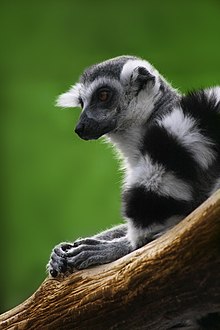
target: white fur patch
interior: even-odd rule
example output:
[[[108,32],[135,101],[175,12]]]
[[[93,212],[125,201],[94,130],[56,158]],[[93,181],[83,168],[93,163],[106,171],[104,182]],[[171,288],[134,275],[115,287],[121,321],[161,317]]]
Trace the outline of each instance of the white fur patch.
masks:
[[[220,86],[214,86],[216,87],[211,87],[206,89],[205,91],[207,96],[210,97],[214,96],[216,99],[216,106],[220,101]]]
[[[65,93],[61,94],[58,98],[56,102],[56,106],[65,107],[65,108],[72,107],[77,107],[80,105],[79,100],[79,99],[81,96],[81,90],[83,85],[80,83],[78,83],[73,86]]]
[[[144,186],[148,191],[153,191],[162,196],[171,197],[180,200],[188,201],[192,200],[192,194],[191,187],[184,181],[180,179],[172,173],[165,170],[163,166],[157,163],[154,163],[148,155],[144,155],[133,169],[128,169],[127,174],[125,180],[125,187],[127,188],[131,187],[136,184]]]
[[[154,106],[156,102],[160,96],[160,92],[154,87],[150,89],[144,89],[139,92],[137,96],[138,97],[133,98],[129,105],[127,109],[126,119],[128,120],[132,120],[134,124],[139,124],[139,128],[140,127],[142,123],[148,119],[152,112],[154,108]]]
[[[149,72],[156,77],[157,76],[159,76],[159,74],[157,70],[148,62],[144,60],[128,60],[124,65],[121,74],[120,79],[123,84],[126,85],[130,83],[132,76],[134,72],[138,67],[142,67],[146,68],[148,72]]]
[[[135,126],[129,131],[125,131],[118,133],[119,132],[114,133],[110,133],[108,134],[108,138],[110,138],[111,143],[115,146],[117,150],[122,155],[120,158],[125,161],[124,162],[126,170],[130,167],[132,167],[136,165],[140,158],[141,154],[139,148],[139,144],[141,140],[142,130],[139,126]]]
[[[184,114],[181,108],[175,108],[172,112],[165,116],[160,120],[158,120],[158,124],[163,127],[171,134],[176,137],[181,144],[187,148],[192,155],[195,160],[199,163],[202,168],[207,169],[211,165],[214,160],[216,156],[214,151],[212,147],[214,143],[202,134],[200,132],[198,128],[194,119],[189,116],[185,115]]]

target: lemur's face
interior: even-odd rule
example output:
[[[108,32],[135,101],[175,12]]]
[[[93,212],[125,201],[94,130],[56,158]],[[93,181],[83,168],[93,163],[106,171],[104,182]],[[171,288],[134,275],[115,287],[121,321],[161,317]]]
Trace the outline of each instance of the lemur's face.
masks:
[[[154,70],[150,64],[134,57],[122,56],[93,66],[87,69],[81,77],[79,82],[71,88],[68,92],[61,95],[58,99],[58,105],[65,107],[75,107],[79,106],[83,109],[80,118],[76,126],[75,131],[82,139],[89,140],[96,139],[108,133],[117,131],[123,127],[123,122],[129,119],[131,122],[134,111],[134,107],[138,107],[138,102],[140,103],[138,99],[139,93],[144,90],[152,93],[153,86],[155,90],[156,83],[155,82],[156,76],[153,74]]]
[[[117,125],[117,114],[120,110],[120,99],[122,95],[122,89],[120,85],[116,80],[113,85],[112,81],[108,81],[108,79],[98,78],[89,86],[84,85],[81,90],[80,103],[82,108],[82,112],[79,120],[76,126],[75,131],[82,139],[87,140],[97,139],[102,136],[116,129]]]

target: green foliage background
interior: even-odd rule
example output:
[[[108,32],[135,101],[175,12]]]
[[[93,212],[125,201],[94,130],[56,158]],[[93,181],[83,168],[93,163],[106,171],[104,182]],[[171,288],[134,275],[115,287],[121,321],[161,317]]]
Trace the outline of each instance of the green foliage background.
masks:
[[[120,212],[120,187],[121,175],[118,170],[117,162],[110,149],[101,142],[83,142],[72,132],[79,115],[79,110],[59,110],[54,107],[55,98],[75,82],[85,67],[108,58],[124,54],[138,55],[149,60],[177,87],[184,91],[191,88],[220,84],[220,2],[216,0],[173,0],[129,1],[49,0],[29,1],[2,0],[0,4],[0,42],[1,48],[0,59],[1,131],[2,163],[1,180],[2,196],[1,201],[0,254],[1,258],[0,311],[8,309],[27,298],[39,285],[45,277],[45,268],[51,249],[58,242],[92,234],[121,221]]]

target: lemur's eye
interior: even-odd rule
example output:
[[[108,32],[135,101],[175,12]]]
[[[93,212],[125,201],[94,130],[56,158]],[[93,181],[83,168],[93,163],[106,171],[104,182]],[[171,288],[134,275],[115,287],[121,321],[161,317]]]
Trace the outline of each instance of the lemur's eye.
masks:
[[[104,102],[105,102],[109,99],[110,93],[108,90],[104,89],[100,90],[98,93],[98,97],[99,101]]]

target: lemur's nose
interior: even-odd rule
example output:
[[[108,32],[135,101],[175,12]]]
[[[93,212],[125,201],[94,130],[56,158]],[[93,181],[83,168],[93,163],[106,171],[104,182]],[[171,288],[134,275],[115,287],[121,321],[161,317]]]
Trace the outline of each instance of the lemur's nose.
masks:
[[[85,128],[85,124],[80,121],[77,125],[75,129],[75,133],[79,135],[81,137],[83,134]]]
[[[81,139],[88,140],[96,138],[97,134],[97,129],[98,131],[99,126],[98,122],[93,118],[90,115],[88,118],[88,114],[87,111],[84,110],[82,113],[75,129],[75,131]]]

